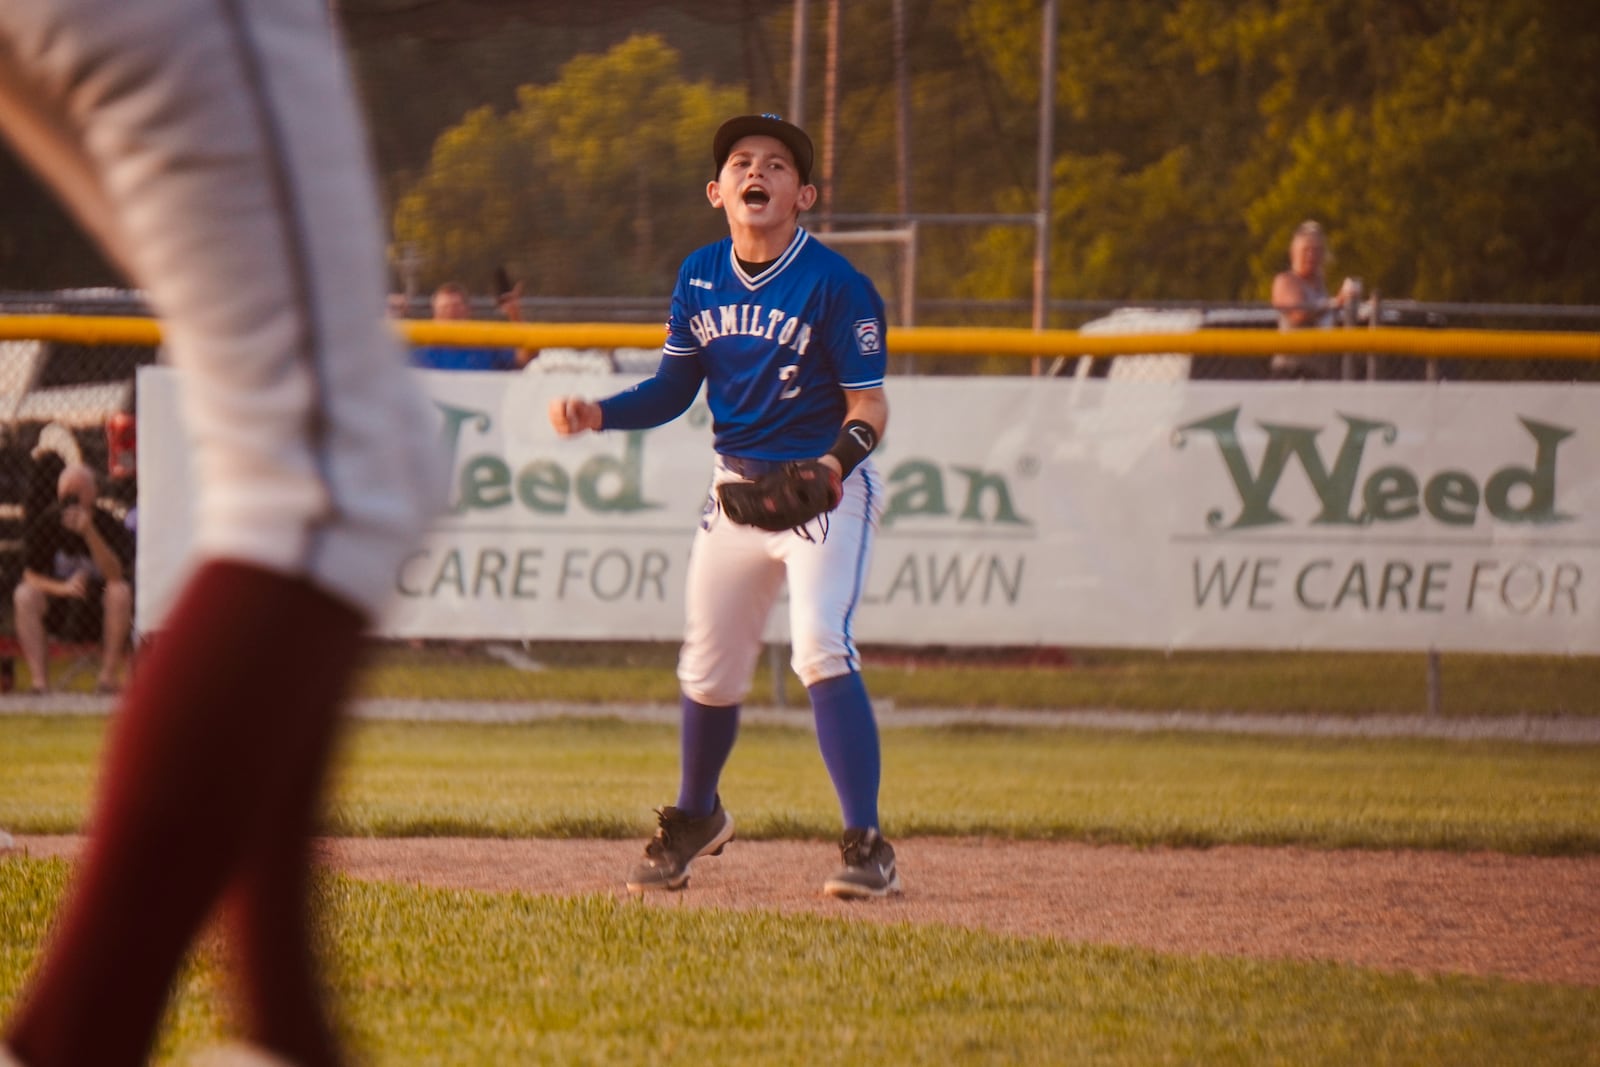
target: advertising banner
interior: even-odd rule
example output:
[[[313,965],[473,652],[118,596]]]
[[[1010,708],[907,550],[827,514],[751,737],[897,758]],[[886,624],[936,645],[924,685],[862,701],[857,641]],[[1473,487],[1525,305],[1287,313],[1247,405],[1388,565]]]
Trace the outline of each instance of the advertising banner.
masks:
[[[1592,386],[1508,384],[1149,382],[1003,377],[890,379],[890,428],[874,459],[886,484],[887,506],[855,632],[866,643],[1281,649],[1285,648],[1593,652],[1600,648],[1600,413]],[[425,540],[400,566],[383,632],[398,637],[675,639],[680,636],[686,556],[706,504],[713,455],[709,412],[699,400],[684,417],[655,430],[557,439],[544,416],[549,398],[571,392],[597,398],[633,383],[637,376],[419,372],[434,403],[435,423],[414,430],[436,436],[453,472],[448,502]],[[156,629],[182,573],[189,521],[188,473],[173,371],[141,370],[139,626]],[[781,602],[768,626],[775,641],[787,632]]]

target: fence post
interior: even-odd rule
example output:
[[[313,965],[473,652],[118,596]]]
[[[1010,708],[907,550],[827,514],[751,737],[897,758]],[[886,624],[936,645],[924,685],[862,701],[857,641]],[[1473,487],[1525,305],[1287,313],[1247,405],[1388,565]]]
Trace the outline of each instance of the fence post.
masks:
[[[1438,718],[1441,714],[1442,697],[1441,693],[1440,658],[1437,649],[1431,647],[1426,654],[1426,691],[1427,715],[1431,718]]]
[[[1340,309],[1338,325],[1342,329],[1351,329],[1356,325],[1359,302],[1359,293],[1354,301],[1346,299]],[[1356,380],[1356,353],[1348,351],[1342,354],[1341,359],[1340,379],[1346,382]]]
[[[1378,290],[1374,290],[1371,295],[1369,322],[1369,329],[1376,329],[1380,323],[1380,299]],[[1378,367],[1380,358],[1377,354],[1369,352],[1367,356],[1367,381],[1375,381],[1379,378]]]

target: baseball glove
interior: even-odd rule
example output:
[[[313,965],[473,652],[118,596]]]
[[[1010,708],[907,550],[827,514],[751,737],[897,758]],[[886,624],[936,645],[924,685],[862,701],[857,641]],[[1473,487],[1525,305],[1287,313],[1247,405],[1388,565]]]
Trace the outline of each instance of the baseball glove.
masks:
[[[721,483],[717,488],[723,511],[732,521],[771,531],[780,531],[802,527],[820,515],[835,508],[843,496],[840,476],[818,460],[800,460],[787,463],[754,481]]]

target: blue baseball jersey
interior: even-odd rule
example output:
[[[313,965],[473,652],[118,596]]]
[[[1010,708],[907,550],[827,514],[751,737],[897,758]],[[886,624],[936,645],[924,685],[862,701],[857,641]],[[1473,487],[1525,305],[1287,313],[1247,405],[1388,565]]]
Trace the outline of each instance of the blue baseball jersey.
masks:
[[[714,446],[717,453],[767,460],[809,459],[822,454],[835,442],[846,411],[844,391],[882,386],[887,362],[883,301],[870,280],[801,227],[781,258],[753,277],[737,264],[731,237],[695,251],[683,262],[674,291],[662,364],[679,359],[698,361],[713,418]]]

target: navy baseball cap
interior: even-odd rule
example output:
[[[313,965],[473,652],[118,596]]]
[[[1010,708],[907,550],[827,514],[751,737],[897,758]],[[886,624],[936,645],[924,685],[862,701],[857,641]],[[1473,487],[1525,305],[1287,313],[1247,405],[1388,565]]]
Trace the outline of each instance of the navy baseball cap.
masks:
[[[814,150],[810,138],[803,130],[774,114],[766,113],[757,115],[745,115],[732,118],[723,123],[716,132],[713,143],[713,155],[718,175],[736,143],[744,137],[759,135],[775,138],[789,148],[794,158],[802,184],[809,184],[809,177],[814,160]]]

